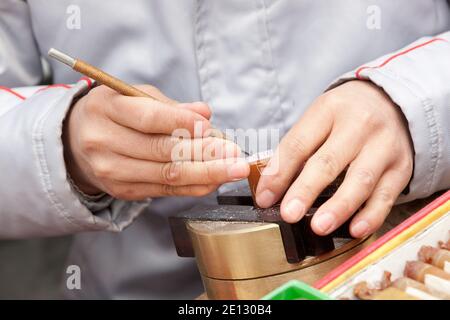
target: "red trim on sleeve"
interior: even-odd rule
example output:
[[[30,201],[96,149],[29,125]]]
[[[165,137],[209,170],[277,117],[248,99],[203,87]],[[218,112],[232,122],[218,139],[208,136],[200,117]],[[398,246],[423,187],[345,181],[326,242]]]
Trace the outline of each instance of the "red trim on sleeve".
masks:
[[[71,89],[72,87],[71,85],[63,84],[51,84],[53,85],[49,85],[40,89],[35,92],[36,93],[52,88],[62,88]],[[85,76],[85,77],[80,78],[78,81],[86,81],[89,88],[91,88],[92,84],[92,83],[91,79]]]
[[[37,93],[51,88],[64,88],[68,89],[73,88],[69,85],[65,84],[52,84],[39,89],[33,93]],[[3,86],[0,86],[0,90],[2,90],[12,94],[22,100],[26,100],[26,97],[11,89]],[[91,88],[93,83],[91,79],[90,78],[85,76],[85,77],[80,78],[79,82],[80,81],[86,81],[89,88]]]
[[[27,99],[25,97],[9,88],[1,86],[0,85],[0,90],[2,90],[10,93],[14,95],[20,99],[23,100]]]
[[[80,77],[80,81],[84,81],[82,80],[86,81],[89,89],[92,87],[92,81],[89,77],[85,76],[81,78]]]
[[[40,89],[35,92],[36,93],[52,88],[63,88],[70,89],[71,87],[71,86],[64,84],[51,84],[53,85],[49,85]]]
[[[440,41],[449,42],[445,39],[441,38],[434,38],[426,42],[415,46],[411,48],[407,49],[392,56],[382,63],[380,65],[371,67],[369,66],[364,66],[359,68],[356,72],[356,76],[359,80],[363,80],[360,74],[363,70],[370,69],[374,69],[383,67],[396,58],[397,58],[410,52],[423,47],[434,42]]]

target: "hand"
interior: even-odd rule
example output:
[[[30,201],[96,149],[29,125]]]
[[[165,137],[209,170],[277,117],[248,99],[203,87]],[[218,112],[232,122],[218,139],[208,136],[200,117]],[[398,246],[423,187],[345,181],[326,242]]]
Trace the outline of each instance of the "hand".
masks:
[[[64,125],[63,135],[66,163],[69,174],[79,188],[85,193],[96,194],[102,191],[120,199],[135,200],[153,197],[177,195],[184,196],[202,196],[215,190],[217,186],[226,182],[247,178],[249,171],[247,163],[242,159],[237,158],[241,150],[234,143],[221,139],[209,137],[201,138],[210,127],[209,119],[211,115],[208,105],[200,102],[180,104],[166,97],[156,89],[150,86],[139,86],[140,89],[158,97],[161,102],[147,98],[127,97],[119,94],[105,86],[99,86],[91,91],[74,105]],[[170,135],[177,129],[186,129],[192,138],[180,139]],[[179,161],[173,161],[173,149],[188,150]],[[202,129],[199,136],[195,137],[195,125],[200,122]]]
[[[363,237],[377,230],[385,219],[399,194],[403,191],[411,178],[413,167],[413,148],[406,121],[400,110],[380,88],[369,82],[359,81],[350,81],[320,96],[310,107],[304,115],[282,140],[273,158],[268,165],[271,168],[282,168],[273,175],[262,176],[257,188],[257,204],[262,207],[270,207],[284,195],[281,204],[281,215],[286,222],[293,223],[300,220],[324,188],[328,185],[348,166],[344,181],[333,196],[318,209],[311,222],[312,229],[319,235],[328,235],[353,215],[350,230],[353,237]]]

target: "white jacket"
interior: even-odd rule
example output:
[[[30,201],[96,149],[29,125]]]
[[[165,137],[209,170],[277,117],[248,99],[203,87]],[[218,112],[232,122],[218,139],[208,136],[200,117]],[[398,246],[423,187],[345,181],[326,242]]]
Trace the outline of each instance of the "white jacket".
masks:
[[[77,236],[70,262],[80,265],[82,272],[82,291],[72,292],[84,297],[140,298],[185,297],[199,292],[200,287],[193,260],[176,258],[165,218],[202,200],[164,198],[132,203],[107,198],[89,201],[82,200],[69,184],[64,163],[61,136],[62,125],[73,98],[89,89],[88,81],[66,67],[53,61],[42,62],[51,46],[86,60],[131,83],[149,83],[159,88],[169,96],[180,101],[206,100],[213,109],[215,125],[220,128],[278,128],[286,132],[314,99],[330,86],[358,77],[372,81],[384,89],[406,116],[415,149],[415,165],[409,193],[401,200],[406,201],[425,196],[450,186],[450,7],[446,0],[381,0],[375,1],[357,0],[177,0],[53,0],[0,0],[0,87],[0,209],[0,238],[17,238],[60,235],[85,231],[121,231],[142,212],[147,212],[125,231],[119,234],[104,232],[87,233]],[[55,86],[41,87],[47,73]]]

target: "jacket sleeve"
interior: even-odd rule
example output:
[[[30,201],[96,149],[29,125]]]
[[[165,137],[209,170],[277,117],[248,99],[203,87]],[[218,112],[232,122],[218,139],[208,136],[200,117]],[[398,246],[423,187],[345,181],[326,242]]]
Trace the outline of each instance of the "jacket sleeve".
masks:
[[[60,235],[84,231],[97,230],[119,231],[131,223],[136,216],[148,205],[148,201],[138,202],[127,202],[114,199],[84,199],[71,185],[68,179],[63,154],[62,133],[63,121],[74,100],[89,89],[89,79],[84,79],[73,85],[64,84],[47,86],[37,86],[43,77],[41,58],[32,35],[29,14],[26,2],[14,0],[1,0],[0,6],[0,92],[0,238],[17,238]],[[21,30],[21,37],[17,37],[15,30]],[[14,86],[24,86],[20,88],[8,89]]]
[[[357,79],[369,80],[382,88],[401,109],[407,120],[415,151],[413,177],[409,186],[409,192],[399,197],[399,202],[409,201],[418,198],[425,197],[439,190],[450,188],[450,31],[434,37],[423,38],[397,52],[389,54],[358,68],[335,81],[331,88],[350,80]]]

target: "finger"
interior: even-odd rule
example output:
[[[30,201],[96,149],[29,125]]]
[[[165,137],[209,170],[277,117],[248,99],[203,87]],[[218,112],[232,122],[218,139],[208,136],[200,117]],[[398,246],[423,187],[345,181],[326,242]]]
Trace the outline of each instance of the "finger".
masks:
[[[171,105],[177,107],[182,108],[186,108],[197,113],[201,115],[207,119],[210,119],[211,115],[211,111],[209,107],[205,102],[180,103],[168,97],[157,88],[153,86],[149,85],[136,85],[135,87],[147,93],[151,96],[155,98],[162,103]]]
[[[347,172],[344,180],[334,195],[319,208],[315,214],[311,222],[311,226],[314,232],[319,235],[326,235],[332,232],[342,224],[356,212],[370,196],[383,173],[389,165],[389,158],[382,160],[374,156],[373,150],[377,150],[376,145],[372,144],[365,147],[351,164]]]
[[[177,186],[184,185],[200,185],[221,184],[246,178],[249,173],[249,167],[247,163],[244,159],[236,158],[232,158],[200,162],[201,161],[182,161],[162,163],[129,158],[116,154],[107,160],[99,161],[93,169],[94,173],[98,178],[118,181],[123,182],[131,182],[164,184]]]
[[[382,224],[391,210],[397,198],[407,185],[409,180],[409,176],[398,170],[388,170],[382,177],[364,206],[354,217],[350,225],[350,231],[352,236],[358,238],[364,237],[376,231]]]
[[[354,137],[353,131],[348,129],[340,129],[336,128],[325,143],[319,149],[306,163],[299,176],[292,184],[283,199],[281,205],[281,216],[286,222],[293,223],[299,221],[311,206],[322,191],[335,180],[338,176],[356,156],[361,149],[362,141],[362,137]]]
[[[141,200],[148,198],[171,196],[182,196],[201,197],[213,192],[219,187],[216,185],[200,185],[178,186],[163,185],[159,184],[135,183],[117,183],[108,190],[108,194],[109,194],[116,198],[130,201]]]
[[[145,134],[126,127],[122,127],[118,125],[113,127],[107,135],[99,138],[101,144],[102,144],[111,151],[127,157],[144,160],[160,162],[181,161],[193,160],[194,161],[206,161],[231,157],[236,159],[240,154],[240,148],[232,142],[225,140],[211,137],[194,139],[181,139],[167,135]],[[121,137],[114,139],[111,137]]]
[[[280,199],[304,163],[324,141],[331,131],[332,123],[332,116],[326,109],[314,106],[307,110],[307,111],[300,120],[284,137],[263,173],[258,184],[256,192],[256,199],[259,206],[265,208],[270,207]]]
[[[107,116],[113,121],[123,126],[128,127],[143,133],[166,134],[171,135],[177,130],[182,129],[181,136],[190,137],[198,137],[203,136],[204,132],[209,129],[210,125],[208,120],[201,115],[186,108],[181,108],[162,103],[148,98],[134,97],[128,97],[120,95],[116,95],[110,99],[110,103],[105,105],[105,111]]]

